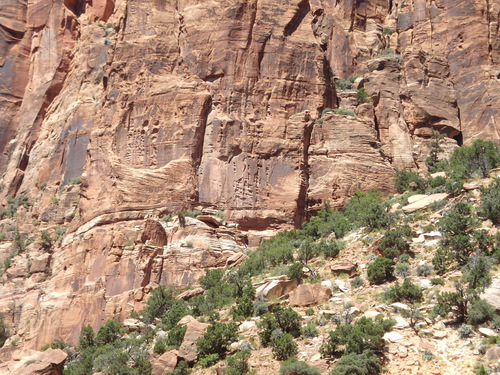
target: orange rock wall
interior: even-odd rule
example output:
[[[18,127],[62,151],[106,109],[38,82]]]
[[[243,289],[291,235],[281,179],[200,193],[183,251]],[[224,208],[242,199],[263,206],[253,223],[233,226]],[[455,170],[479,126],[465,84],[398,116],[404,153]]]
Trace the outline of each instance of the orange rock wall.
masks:
[[[394,168],[425,168],[426,140],[436,130],[447,135],[447,150],[478,138],[499,141],[500,50],[498,2],[483,0],[371,0],[361,1],[307,0],[222,0],[215,2],[195,0],[103,0],[88,2],[73,0],[4,1],[0,6],[0,204],[5,205],[8,197],[25,194],[35,205],[17,217],[17,225],[28,234],[64,225],[68,234],[46,264],[51,273],[37,272],[24,276],[26,259],[15,257],[12,272],[2,276],[0,307],[9,317],[8,324],[33,348],[59,337],[75,341],[82,323],[97,326],[110,317],[121,318],[140,305],[151,286],[158,282],[182,285],[195,282],[205,268],[222,266],[227,256],[244,250],[247,242],[237,230],[225,234],[205,227],[200,235],[183,231],[154,237],[168,242],[159,247],[137,237],[145,216],[156,216],[197,207],[214,207],[245,231],[298,225],[327,199],[338,207],[355,191],[377,188],[391,193]],[[374,102],[357,106],[353,93],[337,93],[334,80],[362,73],[364,86]],[[325,108],[353,109],[357,118],[322,112]],[[38,263],[48,261],[33,248],[29,253]],[[181,244],[193,235],[196,250]],[[7,245],[0,249],[3,260],[9,250]],[[67,185],[81,176],[81,185]],[[124,245],[134,240],[134,250]],[[29,223],[40,220],[40,229]]]

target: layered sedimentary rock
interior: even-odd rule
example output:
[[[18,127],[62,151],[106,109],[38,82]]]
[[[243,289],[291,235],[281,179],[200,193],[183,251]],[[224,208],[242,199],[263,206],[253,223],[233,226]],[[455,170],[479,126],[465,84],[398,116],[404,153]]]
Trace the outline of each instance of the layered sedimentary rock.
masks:
[[[97,327],[107,318],[125,318],[130,311],[138,309],[149,291],[158,283],[181,285],[195,282],[206,268],[224,266],[231,256],[246,249],[246,236],[231,226],[219,225],[219,219],[163,225],[156,218],[196,207],[214,207],[245,231],[298,226],[326,200],[340,207],[354,191],[376,188],[390,193],[394,168],[416,167],[425,170],[426,142],[435,130],[447,136],[443,143],[448,150],[478,138],[498,140],[500,73],[499,3],[485,0],[336,1],[332,0],[131,1],[19,0],[0,4],[0,203],[6,206],[8,197],[26,195],[33,206],[18,209],[18,216],[0,223],[7,235],[0,247],[0,260],[6,260],[16,236],[5,229],[18,225],[20,234],[35,242],[17,256],[2,277],[0,311],[5,312],[7,326],[29,346],[36,348],[57,338],[75,341],[83,323]],[[358,104],[354,91],[337,93],[334,81],[353,74],[365,76],[357,83],[365,88],[373,102]],[[40,242],[41,229],[53,234],[60,233],[49,253]],[[357,117],[334,114],[324,109],[341,107],[352,111]]]
[[[57,249],[57,255],[51,249],[48,253],[35,243],[29,246],[22,255],[15,257],[9,270],[2,277],[2,292],[0,298],[0,310],[12,319],[13,327],[11,331],[12,337],[20,337],[31,343],[32,347],[38,348],[56,336],[72,341],[78,340],[81,324],[90,324],[97,328],[111,316],[125,320],[133,310],[139,310],[147,294],[152,288],[161,283],[180,287],[192,284],[209,268],[223,267],[229,257],[246,249],[246,237],[235,229],[224,226],[214,228],[199,220],[187,217],[185,223],[181,225],[177,219],[164,225],[154,219],[136,220],[129,216],[129,220],[86,228],[82,227],[80,231],[66,236]]]

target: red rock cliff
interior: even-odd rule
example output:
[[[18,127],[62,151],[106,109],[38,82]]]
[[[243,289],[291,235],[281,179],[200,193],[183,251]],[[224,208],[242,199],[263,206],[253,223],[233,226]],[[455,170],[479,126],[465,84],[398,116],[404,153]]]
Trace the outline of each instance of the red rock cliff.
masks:
[[[4,206],[8,197],[25,194],[35,206],[17,216],[17,226],[29,233],[39,230],[28,223],[38,219],[49,230],[55,225],[68,227],[68,234],[48,260],[33,246],[29,256],[41,262],[40,272],[25,274],[23,260],[4,276],[0,304],[10,317],[10,324],[34,348],[56,337],[75,340],[83,323],[99,324],[105,319],[130,312],[151,283],[168,282],[181,285],[194,281],[202,268],[223,265],[225,258],[201,251],[192,253],[175,241],[195,234],[166,234],[163,243],[150,246],[148,237],[135,235],[152,227],[141,219],[199,206],[216,207],[244,229],[262,229],[299,224],[326,199],[339,206],[356,190],[380,189],[390,193],[394,168],[425,168],[426,142],[434,130],[445,134],[448,148],[480,138],[500,141],[499,128],[500,67],[499,2],[484,0],[368,0],[362,1],[306,0],[134,1],[26,0],[0,3],[0,143],[1,197]],[[230,252],[242,251],[247,240],[232,232],[206,225],[200,238],[210,238],[211,247],[223,253],[231,241]],[[353,92],[336,92],[334,80],[354,74],[364,75],[361,81],[374,102],[358,105]],[[357,118],[331,113],[322,114],[324,109],[339,107],[355,111]],[[67,184],[81,177],[81,185]],[[47,279],[46,268],[51,269],[52,277]],[[190,272],[189,263],[200,267]],[[131,240],[137,247],[124,246]]]

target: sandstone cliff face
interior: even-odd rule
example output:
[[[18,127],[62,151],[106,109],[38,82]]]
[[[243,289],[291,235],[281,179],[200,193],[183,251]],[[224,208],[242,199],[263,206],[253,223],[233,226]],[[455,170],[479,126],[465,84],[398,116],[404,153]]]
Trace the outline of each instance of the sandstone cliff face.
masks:
[[[327,198],[338,207],[356,190],[377,188],[390,193],[394,168],[425,168],[425,140],[436,130],[447,135],[448,148],[479,138],[499,141],[500,46],[498,28],[500,5],[491,1],[406,0],[335,1],[331,0],[170,1],[78,0],[5,1],[0,7],[0,137],[1,199],[4,206],[8,197],[24,194],[35,204],[10,224],[39,239],[39,228],[55,232],[55,225],[67,227],[67,234],[48,259],[35,247],[27,251],[41,272],[25,273],[27,258],[15,256],[12,272],[4,274],[0,295],[0,310],[7,312],[9,325],[33,348],[57,338],[75,340],[82,324],[100,325],[104,319],[124,317],[138,307],[151,286],[158,282],[182,285],[193,283],[206,267],[223,266],[228,256],[245,248],[244,234],[209,226],[192,230],[190,225],[174,233],[142,220],[147,216],[174,213],[194,207],[215,207],[246,231],[298,225]],[[334,80],[363,73],[363,84],[374,102],[358,105],[352,93],[337,93]],[[327,108],[343,107],[355,111],[357,118],[335,114],[321,114]],[[154,239],[137,237],[147,225],[160,231]],[[3,243],[2,257],[9,253],[9,242]],[[81,177],[81,184],[68,184]],[[40,220],[40,228],[29,224]]]

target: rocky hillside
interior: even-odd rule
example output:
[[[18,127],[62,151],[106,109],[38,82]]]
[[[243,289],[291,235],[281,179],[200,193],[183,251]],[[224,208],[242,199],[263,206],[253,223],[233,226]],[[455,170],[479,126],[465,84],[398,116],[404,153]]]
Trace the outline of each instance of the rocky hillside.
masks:
[[[320,210],[327,199],[333,209],[342,207],[356,191],[380,190],[383,196],[393,193],[396,170],[410,168],[423,174],[461,145],[471,145],[477,138],[498,142],[500,72],[499,3],[494,1],[382,0],[350,1],[316,0],[267,1],[122,0],[19,0],[0,3],[0,206],[0,259],[3,263],[0,290],[0,312],[11,339],[0,351],[0,360],[9,360],[17,348],[37,349],[58,339],[77,344],[82,327],[90,325],[96,331],[110,319],[122,321],[141,309],[157,285],[194,286],[206,270],[241,262],[243,253],[253,249],[279,229],[299,228]],[[433,145],[431,139],[439,143],[439,158]]]
[[[341,212],[332,208],[327,201],[317,215],[297,229],[282,231],[264,241],[253,251],[246,251],[248,238],[219,212],[210,210],[183,212],[157,220],[136,221],[134,241],[130,240],[107,256],[117,256],[117,275],[110,286],[137,282],[141,277],[160,282],[148,282],[125,308],[115,305],[114,317],[94,329],[89,323],[66,342],[62,336],[43,346],[42,353],[27,349],[33,343],[29,324],[16,332],[4,315],[0,325],[1,354],[8,360],[0,364],[0,370],[7,374],[60,374],[63,368],[65,375],[86,374],[183,375],[190,374],[265,374],[334,375],[394,373],[413,374],[492,374],[500,368],[500,315],[500,274],[497,267],[500,262],[500,167],[500,147],[491,142],[476,141],[472,146],[464,146],[454,152],[449,161],[427,162],[429,167],[444,170],[424,177],[410,170],[397,172],[395,189],[401,193],[383,200],[379,191],[356,192]],[[11,253],[4,261],[4,288],[22,280],[38,293],[63,282],[51,263],[62,242],[71,241],[72,235],[57,230],[54,237],[46,230],[32,243],[16,228],[3,239]],[[30,203],[24,199],[10,199],[9,210],[1,212],[5,223],[30,210]],[[72,321],[59,322],[41,332],[62,332]],[[45,304],[42,295],[40,306],[58,313],[65,305]],[[131,268],[145,266],[145,254],[154,257],[155,263],[140,269],[137,276]],[[39,313],[32,304],[28,323]],[[84,311],[92,322],[95,310]],[[73,317],[73,331],[78,327],[78,317]],[[91,289],[96,286],[86,283],[85,288]],[[430,148],[438,150],[438,141]]]

